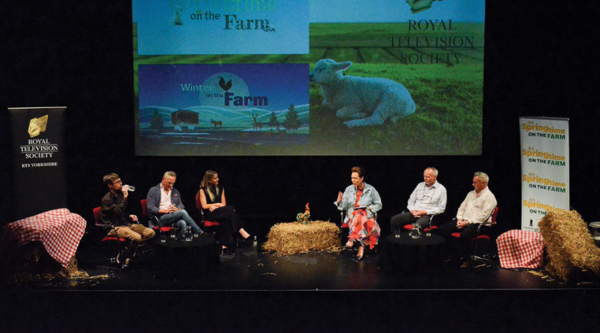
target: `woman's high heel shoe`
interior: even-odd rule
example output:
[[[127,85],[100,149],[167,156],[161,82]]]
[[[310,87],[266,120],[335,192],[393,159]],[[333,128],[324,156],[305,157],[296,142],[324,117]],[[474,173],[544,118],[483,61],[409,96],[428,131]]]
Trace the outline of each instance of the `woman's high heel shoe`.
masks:
[[[360,247],[358,251],[357,257],[357,261],[359,261],[363,258],[364,252],[364,247]]]

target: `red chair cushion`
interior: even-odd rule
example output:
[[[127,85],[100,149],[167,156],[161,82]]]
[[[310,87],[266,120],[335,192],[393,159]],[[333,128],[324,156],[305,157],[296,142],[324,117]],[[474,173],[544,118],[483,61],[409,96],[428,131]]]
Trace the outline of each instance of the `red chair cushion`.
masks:
[[[220,223],[212,221],[204,221],[205,228],[206,227],[220,226]]]
[[[490,239],[491,238],[487,235],[479,235],[479,236],[474,238],[474,239],[479,240],[485,240],[489,241]],[[455,238],[460,238],[460,232],[455,232],[450,235]]]
[[[102,239],[102,242],[107,241],[119,241],[124,242],[127,240],[124,238],[119,238],[115,236],[107,236]]]
[[[158,226],[154,226],[152,229],[156,231],[158,231],[162,233],[166,232],[170,232],[173,228],[174,227],[168,226],[164,226],[160,227],[160,231]]]
[[[409,231],[413,229],[413,225],[411,224],[406,224],[408,225],[404,225],[402,228]],[[436,226],[432,226],[431,228],[432,232],[433,230],[437,230],[439,228]],[[422,231],[426,232],[429,232],[429,228],[426,228]]]

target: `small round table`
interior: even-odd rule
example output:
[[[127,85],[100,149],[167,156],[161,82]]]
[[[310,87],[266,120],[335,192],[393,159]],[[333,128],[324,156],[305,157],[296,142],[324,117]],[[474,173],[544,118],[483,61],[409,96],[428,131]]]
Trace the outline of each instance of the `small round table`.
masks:
[[[155,263],[160,275],[171,276],[194,276],[201,275],[206,273],[219,262],[219,258],[220,248],[212,237],[203,234],[198,237],[194,237],[191,241],[178,240],[168,237],[165,238],[165,242],[160,242],[160,235],[155,238],[158,238],[155,252],[156,258]]]
[[[379,266],[386,271],[390,272],[413,273],[430,273],[440,271],[443,261],[443,245],[446,240],[442,237],[437,235],[425,236],[415,239],[409,236],[408,233],[402,233],[399,239],[392,235],[386,237],[380,253],[379,262]]]

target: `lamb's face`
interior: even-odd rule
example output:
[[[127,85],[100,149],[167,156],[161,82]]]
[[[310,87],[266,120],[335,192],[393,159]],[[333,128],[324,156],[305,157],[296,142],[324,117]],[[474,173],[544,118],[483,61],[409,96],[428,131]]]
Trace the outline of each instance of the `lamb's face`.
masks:
[[[338,63],[331,59],[320,59],[317,63],[314,69],[310,72],[309,77],[309,82],[315,82],[319,84],[328,84],[342,76],[340,71],[345,69],[351,66],[352,62]]]

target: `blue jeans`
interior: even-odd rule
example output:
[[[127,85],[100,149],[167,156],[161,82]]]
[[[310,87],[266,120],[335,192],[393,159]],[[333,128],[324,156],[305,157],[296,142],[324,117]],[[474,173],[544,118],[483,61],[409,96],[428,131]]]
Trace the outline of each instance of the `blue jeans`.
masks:
[[[178,228],[177,237],[182,239],[185,229],[186,225],[192,227],[192,231],[202,234],[203,232],[185,210],[181,209],[172,213],[162,215],[159,219],[159,226],[174,225]]]

